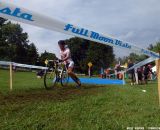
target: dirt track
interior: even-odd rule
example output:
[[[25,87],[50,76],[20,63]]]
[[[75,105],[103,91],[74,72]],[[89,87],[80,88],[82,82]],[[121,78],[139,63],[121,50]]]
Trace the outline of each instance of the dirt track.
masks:
[[[98,94],[98,91],[100,91],[96,88],[103,87],[105,86],[87,86],[80,89],[75,88],[72,86],[73,87],[63,88],[58,88],[53,90],[37,89],[30,90],[24,91],[19,91],[11,92],[7,94],[3,95],[5,94],[0,93],[0,101],[1,99],[0,105],[13,104],[27,103],[31,102],[46,101],[51,101],[51,100],[55,102],[55,101],[59,101],[63,102],[67,100],[70,100],[77,97],[81,96],[90,95],[94,95]]]

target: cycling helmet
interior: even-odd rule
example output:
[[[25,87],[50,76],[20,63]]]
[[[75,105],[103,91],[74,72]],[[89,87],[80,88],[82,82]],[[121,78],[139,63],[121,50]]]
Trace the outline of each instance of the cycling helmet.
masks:
[[[65,41],[63,40],[61,40],[57,42],[59,43],[57,44],[61,45],[65,45]]]

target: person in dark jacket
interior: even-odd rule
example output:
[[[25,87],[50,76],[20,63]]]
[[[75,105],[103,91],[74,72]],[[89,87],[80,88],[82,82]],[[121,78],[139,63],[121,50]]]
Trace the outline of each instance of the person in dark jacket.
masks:
[[[42,78],[44,76],[45,72],[45,70],[41,70],[37,72],[37,78]]]
[[[132,69],[128,71],[129,77],[131,80],[131,85],[134,85],[135,83],[135,73],[134,69]],[[129,58],[128,63],[128,69],[132,67],[133,65],[134,67],[134,64]]]
[[[148,78],[149,72],[153,73],[149,66],[150,65],[145,65],[143,75],[144,73],[144,81],[146,85],[148,82]]]
[[[137,69],[138,79],[138,84],[143,84],[143,68],[142,67]]]

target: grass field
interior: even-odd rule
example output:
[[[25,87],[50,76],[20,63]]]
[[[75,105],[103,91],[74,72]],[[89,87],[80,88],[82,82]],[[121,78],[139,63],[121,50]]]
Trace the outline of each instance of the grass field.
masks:
[[[0,130],[67,130],[125,130],[129,127],[145,127],[147,130],[147,127],[160,127],[160,108],[158,105],[157,82],[153,82],[146,86],[144,85],[131,87],[130,85],[109,85],[104,86],[88,85],[83,85],[83,88],[77,89],[72,85],[66,88],[62,88],[60,87],[54,90],[50,91],[45,90],[43,86],[43,79],[36,79],[35,73],[25,72],[18,72],[14,73],[13,86],[13,91],[9,93],[9,72],[5,70],[0,70]],[[146,93],[142,92],[143,88],[147,91]]]

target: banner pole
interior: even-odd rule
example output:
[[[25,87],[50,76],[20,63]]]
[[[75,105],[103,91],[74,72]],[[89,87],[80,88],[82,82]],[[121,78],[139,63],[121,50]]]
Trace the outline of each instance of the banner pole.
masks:
[[[13,74],[12,67],[12,63],[10,63],[10,91],[12,91],[13,87],[12,74]]]
[[[123,85],[125,85],[125,72],[123,72]]]
[[[139,83],[138,78],[137,68],[135,68],[135,82],[138,86]]]
[[[156,67],[157,73],[158,87],[158,92],[159,104],[160,106],[160,59],[159,59],[157,60],[156,61]]]
[[[160,107],[160,59],[157,59],[156,62],[156,69],[157,75],[158,89],[158,95],[159,105]],[[160,55],[160,51],[158,51],[159,56]]]
[[[91,78],[91,70],[89,66],[88,71],[89,78]]]

